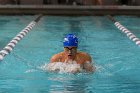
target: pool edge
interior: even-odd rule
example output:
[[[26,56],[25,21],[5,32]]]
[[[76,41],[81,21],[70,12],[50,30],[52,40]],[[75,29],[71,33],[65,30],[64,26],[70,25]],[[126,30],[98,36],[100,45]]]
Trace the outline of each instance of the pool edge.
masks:
[[[140,6],[76,6],[72,5],[74,6],[69,5],[71,6],[63,5],[0,5],[0,14],[3,15],[23,15],[23,14],[27,15],[36,14],[53,15],[67,15],[72,16],[76,15],[80,16],[85,15],[109,15],[107,14],[114,15],[135,15],[140,16]]]

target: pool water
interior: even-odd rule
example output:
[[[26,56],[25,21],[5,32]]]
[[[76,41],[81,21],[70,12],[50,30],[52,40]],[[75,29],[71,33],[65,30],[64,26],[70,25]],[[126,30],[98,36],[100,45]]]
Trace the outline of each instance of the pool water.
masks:
[[[140,58],[140,47],[136,46],[134,42],[128,39],[125,34],[121,33],[106,16],[92,16],[78,17],[44,16],[34,28],[19,42],[11,53],[5,57],[3,61],[0,64],[0,93],[139,93],[140,89],[140,76],[139,74],[140,70],[140,66],[139,62]],[[96,73],[80,73],[76,74],[56,73],[50,73],[40,68],[48,63],[51,56],[56,53],[64,50],[62,44],[64,35],[69,33],[73,33],[77,35],[79,39],[79,50],[90,54],[93,60],[96,67]],[[31,21],[36,17],[33,16],[0,16],[0,50],[19,32]],[[127,28],[139,38],[140,38],[140,18],[135,16],[115,16],[114,18]]]

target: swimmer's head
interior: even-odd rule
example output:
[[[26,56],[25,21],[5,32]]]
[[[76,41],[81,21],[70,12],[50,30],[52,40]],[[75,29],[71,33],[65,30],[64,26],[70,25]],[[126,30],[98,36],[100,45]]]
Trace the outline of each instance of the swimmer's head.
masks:
[[[78,38],[73,34],[67,34],[64,39],[63,44],[64,47],[78,47]]]

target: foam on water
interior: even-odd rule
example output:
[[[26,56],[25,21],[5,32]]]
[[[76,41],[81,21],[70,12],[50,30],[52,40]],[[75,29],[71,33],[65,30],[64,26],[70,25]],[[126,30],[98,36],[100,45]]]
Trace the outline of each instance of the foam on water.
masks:
[[[29,73],[37,71],[34,69],[28,69],[30,70],[26,70],[25,73]]]
[[[70,63],[56,62],[52,62],[54,63],[49,63],[42,66],[41,67],[42,70],[46,71],[50,71],[62,73],[70,73],[81,72],[82,70],[81,66],[80,65],[73,62],[74,63]]]

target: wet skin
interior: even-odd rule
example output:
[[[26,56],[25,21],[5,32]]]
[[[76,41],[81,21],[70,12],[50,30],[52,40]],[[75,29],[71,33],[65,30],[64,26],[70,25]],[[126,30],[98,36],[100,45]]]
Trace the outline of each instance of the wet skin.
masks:
[[[77,52],[77,47],[64,47],[64,54],[65,54],[67,59],[70,60],[74,60],[76,56]]]

